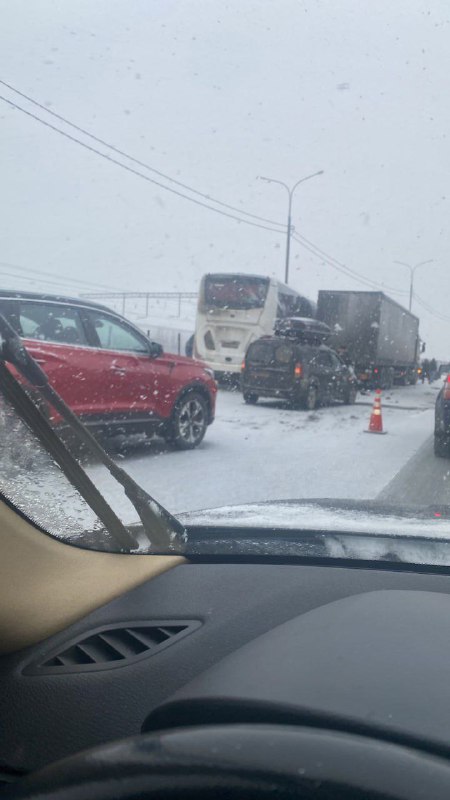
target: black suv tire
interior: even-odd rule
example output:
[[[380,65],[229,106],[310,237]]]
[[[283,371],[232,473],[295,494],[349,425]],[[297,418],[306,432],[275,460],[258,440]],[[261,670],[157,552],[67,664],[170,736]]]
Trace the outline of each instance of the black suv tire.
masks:
[[[258,395],[254,393],[248,392],[244,392],[243,395],[244,402],[247,404],[256,404],[258,401]]]

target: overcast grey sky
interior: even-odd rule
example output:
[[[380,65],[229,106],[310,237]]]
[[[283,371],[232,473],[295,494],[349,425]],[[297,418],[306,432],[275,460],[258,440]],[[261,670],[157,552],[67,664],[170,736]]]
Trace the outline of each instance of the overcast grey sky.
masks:
[[[377,0],[376,4],[347,0],[149,0],[0,0],[0,78],[93,133],[171,176],[222,201],[276,221],[286,221],[286,198],[281,188],[256,180],[262,174],[291,183],[321,168],[326,173],[298,188],[292,217],[297,231],[336,259],[367,278],[406,293],[409,283],[407,271],[392,261],[435,261],[416,273],[416,292],[437,316],[415,303],[429,355],[450,358],[450,303],[448,166],[450,162],[450,8],[447,0]],[[207,271],[243,271],[274,275],[284,278],[284,235],[233,221],[178,197],[105,161],[0,101],[1,147],[1,204],[0,261],[58,274],[69,283],[74,278],[129,290],[197,289],[200,276]],[[312,297],[319,288],[367,289],[293,241],[291,284]],[[0,282],[2,286],[56,288],[24,274],[0,265]],[[55,120],[0,85],[0,94],[54,124]],[[389,292],[397,300],[407,303],[407,294]]]

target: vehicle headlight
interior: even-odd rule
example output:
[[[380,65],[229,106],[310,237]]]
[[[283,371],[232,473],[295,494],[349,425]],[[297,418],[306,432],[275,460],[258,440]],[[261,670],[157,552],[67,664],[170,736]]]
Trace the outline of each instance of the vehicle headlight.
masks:
[[[207,375],[213,379],[214,379],[214,373],[213,369],[208,368],[204,368],[204,371]]]

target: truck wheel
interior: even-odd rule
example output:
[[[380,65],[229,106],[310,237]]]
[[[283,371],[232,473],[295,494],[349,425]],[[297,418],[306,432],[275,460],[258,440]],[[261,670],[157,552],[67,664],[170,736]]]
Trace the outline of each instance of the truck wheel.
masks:
[[[165,438],[179,449],[189,450],[197,447],[201,442],[206,432],[208,421],[208,411],[206,401],[200,393],[194,390],[189,392],[180,399],[176,405],[170,423],[170,428]]]
[[[251,404],[252,405],[257,403],[258,401],[258,395],[254,393],[248,392],[244,392],[243,395],[244,402],[247,404]]]
[[[439,434],[435,433],[434,436],[434,452],[435,456],[443,458],[450,458],[450,443],[448,439]]]
[[[307,392],[302,404],[305,409],[309,411],[313,411],[317,407],[319,398],[318,391],[316,386],[311,383],[308,387]]]
[[[356,386],[352,385],[346,389],[344,397],[344,404],[348,405],[352,405],[355,404],[358,390]]]

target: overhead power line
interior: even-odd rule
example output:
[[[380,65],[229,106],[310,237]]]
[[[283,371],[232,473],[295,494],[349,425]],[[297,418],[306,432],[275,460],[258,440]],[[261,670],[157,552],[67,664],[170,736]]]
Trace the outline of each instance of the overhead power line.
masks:
[[[302,235],[296,234],[300,240],[316,250],[324,257],[331,260],[338,266],[344,269],[351,274],[374,285],[381,286],[385,289],[398,294],[408,294],[407,290],[401,290],[391,286],[374,281],[349,267],[332,256],[308,239]]]
[[[282,235],[282,230],[243,218],[221,210],[202,201],[198,200],[170,187],[165,185],[134,168],[127,165],[70,134],[47,121],[30,111],[25,109],[6,97],[0,95],[0,100],[6,103],[11,107],[17,110],[64,137],[107,161],[116,165],[127,171],[156,186],[199,206],[226,217],[251,226],[268,230]]]
[[[441,321],[445,322],[450,323],[450,317],[445,315],[433,308],[425,301],[418,295],[414,292],[413,296],[416,301],[432,316]]]
[[[313,255],[319,260],[323,261],[336,270],[349,277],[355,281],[367,286],[372,289],[387,291],[400,294],[404,294],[405,292],[372,280],[351,269],[333,257],[329,255],[308,240],[295,234],[293,238],[305,249]]]
[[[13,278],[22,281],[26,280],[28,284],[36,282],[41,286],[43,285],[53,287],[53,294],[58,290],[61,294],[61,290],[68,292],[70,291],[74,293],[82,290],[83,286],[76,286],[66,283],[64,279],[47,280],[42,278],[25,275],[21,275],[16,272],[11,272],[0,268],[0,278],[4,276]]]
[[[24,277],[35,274],[39,276],[45,276],[55,279],[54,284],[64,285],[76,284],[83,288],[92,287],[94,288],[110,290],[114,288],[109,285],[82,279],[73,278],[65,276],[61,276],[57,273],[50,272],[27,267],[4,261],[0,261],[0,268],[5,267],[12,270],[25,273]],[[121,291],[118,288],[117,291]]]
[[[37,278],[39,277],[31,277],[23,275],[19,275],[15,272],[10,272],[4,269],[0,269],[0,278],[5,277],[11,277],[17,280],[26,280],[29,284],[34,282],[39,283],[40,287],[42,285],[53,287],[54,292],[58,288],[61,290],[62,287],[67,287],[69,284],[65,284],[63,280],[58,282]],[[74,292],[74,288],[71,284],[69,288],[71,288]]]
[[[257,220],[271,225],[280,226],[282,230],[286,230],[286,225],[246,211],[240,208],[226,203],[213,197],[209,194],[202,192],[166,174],[145,162],[131,155],[92,133],[49,108],[0,78],[0,84],[60,121],[121,156],[125,157],[132,162],[185,189],[211,202]]]

